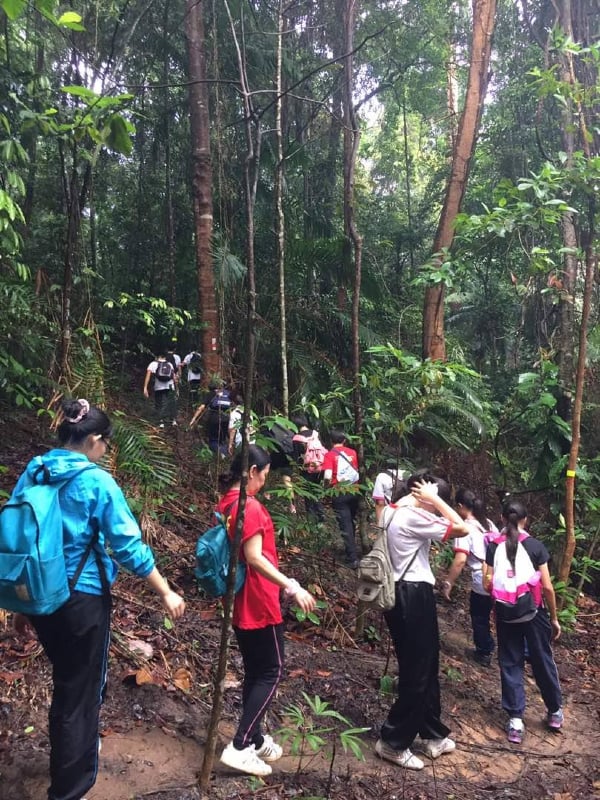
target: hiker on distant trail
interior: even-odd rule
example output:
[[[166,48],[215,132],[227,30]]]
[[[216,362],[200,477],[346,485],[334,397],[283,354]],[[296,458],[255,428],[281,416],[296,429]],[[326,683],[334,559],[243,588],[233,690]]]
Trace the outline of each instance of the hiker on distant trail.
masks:
[[[323,463],[323,475],[325,487],[331,486],[334,491],[331,500],[345,548],[346,563],[353,569],[358,568],[358,557],[355,538],[355,525],[359,501],[359,472],[358,457],[356,451],[348,446],[348,440],[344,432],[340,430],[331,430],[330,439],[333,446],[328,452]]]
[[[388,547],[394,573],[396,601],[395,607],[383,613],[394,645],[398,663],[398,694],[383,725],[375,749],[378,756],[406,769],[421,770],[425,764],[410,749],[420,749],[432,759],[455,750],[455,742],[448,737],[449,729],[441,720],[441,704],[439,680],[439,635],[434,587],[435,579],[429,563],[429,550],[432,541],[444,542],[450,538],[467,535],[469,528],[449,504],[450,488],[444,480],[422,471],[408,477],[407,484],[411,494],[384,508],[382,522],[387,534]]]
[[[490,628],[490,617],[492,606],[492,599],[483,586],[483,569],[488,539],[492,534],[498,534],[498,530],[492,520],[487,518],[483,501],[470,489],[460,488],[455,493],[455,504],[456,510],[469,527],[469,535],[454,540],[454,558],[446,579],[441,584],[443,596],[449,601],[452,588],[466,563],[470,567],[472,583],[469,604],[473,638],[475,649],[472,654],[475,661],[486,668],[490,666],[495,644]]]
[[[196,410],[190,421],[190,430],[205,414],[205,429],[208,440],[208,446],[215,453],[224,458],[228,453],[228,438],[229,414],[232,402],[229,390],[223,386],[223,382],[219,380],[212,380],[209,385],[209,391],[205,396],[201,404]]]
[[[271,446],[265,446],[270,455],[271,471],[276,472],[280,475],[289,501],[289,510],[290,514],[296,514],[292,479],[294,458],[293,432],[291,428],[277,422],[263,426],[259,432],[260,436],[270,440]],[[269,495],[265,495],[265,499],[270,499]]]
[[[382,513],[384,508],[391,503],[392,496],[396,482],[404,479],[407,475],[407,471],[399,468],[396,458],[389,460],[385,470],[378,473],[375,480],[372,492],[372,498],[375,504],[375,521],[377,526],[379,526]]]
[[[176,371],[172,362],[168,360],[166,351],[161,351],[156,358],[148,365],[145,376],[143,392],[145,398],[149,398],[149,387],[151,379],[153,379],[153,385],[155,412],[160,428],[164,428],[166,424],[177,425],[176,376]]]
[[[244,413],[244,400],[242,394],[238,393],[233,396],[232,406],[229,414],[228,427],[228,452],[231,457],[242,444],[242,434],[241,430]],[[255,437],[255,429],[250,420],[246,431],[249,443],[254,443]]]
[[[172,342],[167,349],[166,358],[172,365],[174,369],[174,377],[176,385],[176,389],[178,387],[181,375],[182,366],[182,362],[181,358],[175,351],[175,346]]]
[[[284,662],[284,644],[283,621],[280,603],[280,590],[306,613],[315,608],[316,601],[297,581],[285,576],[278,568],[278,559],[273,522],[266,508],[256,499],[256,495],[263,487],[270,468],[269,454],[261,448],[251,444],[249,448],[247,495],[239,559],[246,563],[246,576],[243,586],[235,596],[233,612],[233,628],[242,657],[244,669],[241,718],[232,742],[227,745],[221,756],[221,762],[239,771],[262,777],[271,774],[270,763],[282,757],[282,747],[262,731],[262,720],[274,696],[283,674]],[[241,452],[232,461],[229,473],[220,476],[220,486],[223,493],[216,510],[227,515],[229,536],[234,539],[242,469]]]
[[[192,351],[183,358],[183,364],[187,369],[187,379],[189,398],[191,404],[195,406],[199,401],[200,385],[203,373],[202,355],[197,351]]]
[[[527,510],[523,504],[509,498],[503,504],[502,516],[505,527],[487,546],[484,586],[491,594],[494,601],[498,647],[498,656],[501,678],[502,706],[509,716],[507,731],[510,743],[521,744],[524,734],[523,718],[526,702],[524,680],[525,647],[527,647],[533,675],[547,710],[546,723],[551,730],[560,730],[563,724],[562,697],[558,673],[552,652],[551,641],[560,638],[561,627],[558,621],[555,594],[548,568],[549,554],[544,544],[526,532]]]
[[[166,612],[174,619],[180,618],[186,608],[183,598],[172,590],[156,568],[152,551],[143,541],[141,532],[118,485],[108,471],[94,466],[105,454],[112,431],[110,420],[103,411],[81,399],[64,401],[58,431],[59,447],[33,459],[19,479],[17,488],[32,484],[35,473],[42,465],[51,482],[72,478],[59,492],[63,520],[64,554],[68,576],[72,580],[81,565],[81,570],[68,600],[51,614],[25,617],[16,614],[14,627],[22,634],[29,623],[34,629],[53,667],[53,693],[49,716],[50,776],[49,800],[81,800],[96,782],[98,764],[100,707],[104,697],[108,659],[111,606],[110,587],[117,575],[117,563],[144,580],[159,596]]]
[[[302,477],[310,483],[316,497],[304,497],[307,518],[317,523],[323,523],[325,519],[325,513],[322,503],[318,498],[323,486],[323,468],[326,452],[326,448],[321,443],[318,431],[310,427],[306,416],[302,414],[292,415],[291,420],[298,429],[297,433],[292,436],[294,461],[299,464],[302,471]]]

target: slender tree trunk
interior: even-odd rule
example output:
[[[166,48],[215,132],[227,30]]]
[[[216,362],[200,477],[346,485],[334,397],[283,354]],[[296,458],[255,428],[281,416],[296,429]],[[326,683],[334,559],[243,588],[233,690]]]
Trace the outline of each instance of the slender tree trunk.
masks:
[[[203,0],[186,0],[185,33],[188,53],[189,71],[189,97],[192,147],[192,187],[195,233],[195,243],[198,283],[198,317],[203,324],[202,335],[202,353],[207,373],[219,373],[221,369],[221,350],[219,340],[219,329],[211,245],[213,232],[212,188],[212,166],[211,162],[208,95],[206,80],[206,67],[203,11],[204,7]]]
[[[204,755],[199,781],[200,789],[206,794],[215,757],[218,724],[221,714],[228,658],[234,597],[234,584],[244,521],[246,501],[246,489],[248,477],[248,438],[245,432],[249,422],[253,399],[253,389],[255,365],[256,290],[254,246],[255,231],[254,212],[260,165],[261,133],[260,123],[254,112],[245,66],[245,61],[227,0],[224,0],[237,55],[243,105],[247,149],[246,154],[244,180],[246,206],[247,250],[247,277],[248,285],[247,308],[247,334],[248,350],[244,398],[244,412],[242,428],[242,461],[243,467],[238,515],[231,551],[228,591],[224,601],[224,610],[219,651],[213,684],[213,703],[207,732]]]
[[[170,4],[167,0],[164,7],[163,24],[163,71],[164,97],[164,125],[165,167],[165,220],[167,251],[167,271],[169,278],[170,302],[173,307],[177,305],[174,215],[172,197],[170,125],[170,109],[169,74],[169,51],[168,47],[169,35],[168,27],[170,12]]]
[[[284,160],[282,117],[283,98],[282,94],[283,80],[283,39],[285,32],[285,18],[283,8],[283,0],[279,0],[278,19],[278,36],[276,60],[276,89],[277,97],[275,107],[275,128],[277,155],[277,159],[275,179],[275,200],[276,222],[277,257],[279,280],[280,336],[281,342],[280,346],[282,381],[282,411],[285,416],[289,416],[289,394],[287,348],[287,340],[285,274],[285,220],[283,204],[283,192],[285,167]]]
[[[587,345],[587,335],[591,306],[591,299],[598,267],[598,258],[591,244],[586,248],[586,266],[581,325],[579,335],[579,351],[578,355],[572,419],[571,423],[572,437],[569,455],[565,488],[565,541],[562,555],[557,574],[557,579],[567,584],[569,579],[571,567],[576,545],[575,530],[575,481],[581,434],[581,416],[585,378]]]
[[[460,122],[453,156],[451,173],[446,190],[445,198],[433,246],[434,257],[451,247],[454,235],[454,223],[462,203],[489,78],[489,63],[497,0],[473,0],[473,28],[469,72],[465,103]],[[438,360],[445,360],[444,302],[444,286],[442,282],[427,287],[425,294],[423,321],[423,357]]]
[[[358,4],[358,0],[346,0],[344,11],[344,51],[347,55],[344,60],[344,80],[342,97],[343,107],[344,137],[343,135],[344,175],[343,206],[344,210],[344,232],[350,259],[354,256],[354,275],[351,317],[352,333],[352,360],[355,433],[357,437],[356,447],[358,454],[361,472],[364,476],[363,414],[361,390],[360,329],[360,305],[362,270],[362,238],[357,231],[355,217],[355,173],[356,161],[360,139],[360,132],[353,101],[354,81],[353,70],[354,28]],[[361,494],[359,509],[359,530],[363,552],[368,551],[369,543],[366,521],[366,508]]]

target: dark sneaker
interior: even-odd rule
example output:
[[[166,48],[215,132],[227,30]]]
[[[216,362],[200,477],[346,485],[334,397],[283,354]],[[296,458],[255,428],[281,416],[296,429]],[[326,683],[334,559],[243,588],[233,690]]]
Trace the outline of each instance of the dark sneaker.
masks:
[[[492,657],[490,653],[486,653],[479,651],[475,651],[473,655],[473,660],[482,666],[487,668],[491,666],[492,662]]]
[[[522,720],[514,718],[509,721],[507,732],[507,737],[509,742],[516,744],[521,744],[523,740],[524,733],[524,729],[523,725]]]
[[[556,712],[548,713],[547,719],[547,723],[550,729],[555,730],[561,730],[564,720],[564,716],[562,708],[559,708]]]

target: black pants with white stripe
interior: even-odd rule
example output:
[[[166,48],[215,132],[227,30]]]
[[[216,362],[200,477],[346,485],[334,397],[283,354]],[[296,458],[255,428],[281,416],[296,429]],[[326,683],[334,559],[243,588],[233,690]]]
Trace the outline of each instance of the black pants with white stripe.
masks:
[[[283,623],[256,629],[246,629],[234,628],[244,667],[244,673],[242,697],[242,716],[233,741],[235,749],[243,749],[254,743],[258,750],[263,743],[262,721],[274,697],[283,674],[284,660],[284,638]]]
[[[109,637],[111,604],[110,595],[98,596],[75,591],[67,602],[51,615],[33,616],[29,618],[52,665],[53,671],[53,695],[49,714],[50,762],[50,786],[47,800],[80,800],[96,781],[98,761],[99,714],[105,691]]]

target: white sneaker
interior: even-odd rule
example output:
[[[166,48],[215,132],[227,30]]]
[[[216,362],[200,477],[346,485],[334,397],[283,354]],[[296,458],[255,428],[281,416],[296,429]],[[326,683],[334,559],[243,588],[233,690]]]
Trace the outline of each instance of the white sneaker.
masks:
[[[263,777],[271,774],[272,770],[271,766],[259,758],[253,744],[241,750],[237,750],[231,742],[224,750],[220,758],[220,762],[234,769],[253,775]]]
[[[263,745],[256,751],[256,755],[261,759],[267,762],[273,762],[282,757],[283,753],[282,747],[274,741],[270,735],[265,734],[263,738]]]
[[[418,748],[432,759],[436,759],[443,754],[453,752],[456,748],[456,743],[450,738],[447,737],[442,739],[421,739],[422,746]]]
[[[420,770],[424,768],[424,762],[413,754],[410,749],[400,750],[395,750],[380,739],[375,744],[375,751],[380,758],[387,760],[403,768],[415,770]]]

